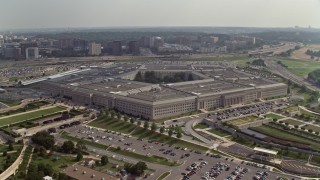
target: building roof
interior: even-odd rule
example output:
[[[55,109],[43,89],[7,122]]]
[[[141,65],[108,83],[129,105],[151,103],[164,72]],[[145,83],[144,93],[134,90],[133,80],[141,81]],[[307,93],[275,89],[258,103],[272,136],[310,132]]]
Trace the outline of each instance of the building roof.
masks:
[[[271,150],[263,148],[257,147],[256,146],[253,150],[255,151],[264,153],[273,155],[277,155],[278,153],[278,151]]]
[[[81,165],[76,164],[66,168],[64,171],[68,176],[79,180],[116,180],[119,178],[113,177],[112,177],[109,175],[103,173]]]

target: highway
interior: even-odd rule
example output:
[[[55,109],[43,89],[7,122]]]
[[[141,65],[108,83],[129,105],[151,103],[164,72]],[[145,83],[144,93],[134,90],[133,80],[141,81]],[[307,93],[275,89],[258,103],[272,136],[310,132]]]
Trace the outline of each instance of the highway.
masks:
[[[286,68],[276,62],[272,60],[266,60],[265,63],[270,70],[275,73],[286,79],[290,80],[295,83],[299,85],[303,85],[307,87],[309,89],[313,91],[319,91],[320,89],[316,86],[312,84],[306,80],[292,73]]]

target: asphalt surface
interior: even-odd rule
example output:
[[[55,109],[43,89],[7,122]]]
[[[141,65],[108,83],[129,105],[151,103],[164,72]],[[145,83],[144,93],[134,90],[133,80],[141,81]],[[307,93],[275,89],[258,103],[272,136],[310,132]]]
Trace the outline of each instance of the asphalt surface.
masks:
[[[160,175],[164,172],[169,171],[171,172],[170,176],[166,179],[182,179],[183,175],[180,173],[187,172],[186,169],[191,164],[200,160],[198,159],[204,159],[208,164],[202,169],[192,176],[191,175],[191,179],[200,179],[203,174],[204,173],[209,170],[211,166],[215,165],[216,163],[221,162],[230,164],[230,170],[237,168],[235,167],[242,163],[236,160],[231,161],[229,157],[228,161],[224,158],[218,158],[207,156],[206,153],[198,154],[193,151],[178,149],[168,146],[168,145],[155,142],[149,142],[145,140],[137,140],[137,138],[131,137],[126,137],[123,135],[119,135],[115,133],[109,133],[102,130],[90,129],[90,127],[85,127],[85,125],[81,125],[63,129],[73,136],[77,136],[79,138],[85,137],[89,141],[88,137],[95,137],[93,141],[100,140],[96,142],[108,145],[119,146],[123,149],[125,148],[130,151],[145,155],[155,155],[177,161],[182,163],[182,165],[177,167],[169,167],[157,164],[147,163],[153,169],[161,171],[156,173],[150,178],[155,179],[156,175]],[[268,171],[261,168],[249,166],[249,171],[244,179],[251,178],[254,176],[257,171]],[[108,153],[108,155],[113,155],[120,156],[107,151],[95,148],[95,152],[99,154],[103,154]],[[273,179],[280,175],[276,174],[278,173],[269,172],[269,175],[267,179]],[[224,179],[228,176],[229,172],[220,174],[217,179]],[[172,153],[164,154],[164,152],[168,150],[172,150],[176,155],[169,155]],[[134,161],[134,159],[126,157],[122,157],[127,161],[128,160]],[[181,158],[183,154],[190,154],[190,156]],[[160,149],[165,149],[164,151],[160,151]]]

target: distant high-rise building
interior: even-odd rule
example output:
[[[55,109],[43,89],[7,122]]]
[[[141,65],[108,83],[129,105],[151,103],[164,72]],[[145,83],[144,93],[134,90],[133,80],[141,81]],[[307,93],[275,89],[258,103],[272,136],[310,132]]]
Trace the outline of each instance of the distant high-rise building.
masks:
[[[69,38],[65,39],[60,39],[59,42],[59,48],[64,49],[73,49],[74,45],[74,43],[73,39],[67,39]]]
[[[135,55],[138,55],[139,53],[139,46],[137,41],[129,41],[128,44],[128,53]]]
[[[20,45],[22,56],[22,57],[27,59],[26,56],[26,52],[27,48],[34,47],[38,47],[38,44],[35,42],[23,42],[25,43],[21,43]]]
[[[90,43],[89,46],[89,55],[93,56],[97,56],[101,54],[101,44],[94,43]]]
[[[87,42],[85,40],[79,39],[74,39],[73,44],[74,47],[72,48],[76,51],[81,51],[85,50],[87,46]]]
[[[21,49],[19,45],[19,43],[7,43],[3,44],[2,50],[2,54],[4,58],[11,59],[15,59],[17,60],[21,58]]]
[[[112,50],[113,55],[117,56],[121,56],[122,54],[122,45],[121,41],[113,41]]]
[[[38,59],[39,57],[39,51],[38,47],[30,47],[28,48],[27,48],[25,53],[26,55],[26,59]]]

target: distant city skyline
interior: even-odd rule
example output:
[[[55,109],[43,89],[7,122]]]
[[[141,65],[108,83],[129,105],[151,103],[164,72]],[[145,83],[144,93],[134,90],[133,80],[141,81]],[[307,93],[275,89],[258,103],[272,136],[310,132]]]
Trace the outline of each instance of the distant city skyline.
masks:
[[[186,26],[238,27],[291,27],[295,26],[306,27],[310,26],[320,28],[320,0],[107,0],[92,0],[88,1],[82,0],[57,0],[53,1],[33,0],[0,0],[0,29],[18,29],[41,28],[69,28],[86,27],[90,28],[101,27],[153,27]]]

